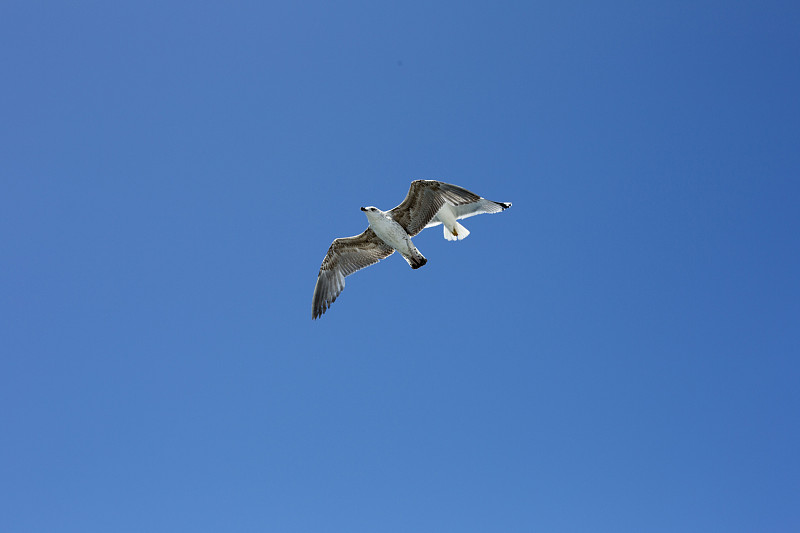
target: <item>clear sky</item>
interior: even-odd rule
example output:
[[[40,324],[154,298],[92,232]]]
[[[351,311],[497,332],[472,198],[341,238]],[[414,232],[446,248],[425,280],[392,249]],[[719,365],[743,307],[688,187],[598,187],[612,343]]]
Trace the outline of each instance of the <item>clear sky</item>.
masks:
[[[789,1],[568,2],[44,2],[7,0],[0,4],[0,528],[4,532],[603,532],[800,532],[800,7]],[[414,272],[396,255],[347,279],[347,288],[322,319],[311,322],[311,297],[320,264],[332,239],[364,231],[363,205],[395,207],[417,178],[438,178],[514,206],[508,212],[464,221],[472,235],[458,243],[445,242],[438,227],[414,239],[429,263]]]

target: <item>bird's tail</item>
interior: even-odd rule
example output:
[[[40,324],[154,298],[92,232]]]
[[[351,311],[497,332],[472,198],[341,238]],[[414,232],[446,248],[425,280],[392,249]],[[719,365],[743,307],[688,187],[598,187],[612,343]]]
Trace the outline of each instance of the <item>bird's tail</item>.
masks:
[[[412,254],[408,256],[403,255],[404,259],[408,262],[412,269],[417,269],[423,266],[427,263],[427,259],[417,250],[413,250]]]
[[[451,228],[444,224],[443,225],[444,238],[449,241],[454,241],[461,240],[467,237],[471,233],[466,228],[456,221]]]

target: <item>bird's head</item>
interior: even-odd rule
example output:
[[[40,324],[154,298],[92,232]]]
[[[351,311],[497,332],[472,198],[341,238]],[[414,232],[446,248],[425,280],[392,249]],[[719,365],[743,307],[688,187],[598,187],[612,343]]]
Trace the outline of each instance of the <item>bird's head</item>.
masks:
[[[374,218],[378,216],[382,213],[380,210],[375,207],[371,206],[367,206],[369,207],[362,207],[360,208],[362,212],[364,212],[368,219],[372,220]]]

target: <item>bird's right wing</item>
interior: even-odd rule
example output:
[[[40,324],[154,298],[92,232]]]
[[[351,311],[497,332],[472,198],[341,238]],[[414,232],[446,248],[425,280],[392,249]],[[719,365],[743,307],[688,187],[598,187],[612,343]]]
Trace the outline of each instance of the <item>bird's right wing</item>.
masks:
[[[322,263],[314,291],[312,306],[312,320],[321,317],[342,291],[345,285],[345,277],[359,270],[367,267],[391,255],[394,250],[377,237],[370,227],[358,236],[334,239]]]

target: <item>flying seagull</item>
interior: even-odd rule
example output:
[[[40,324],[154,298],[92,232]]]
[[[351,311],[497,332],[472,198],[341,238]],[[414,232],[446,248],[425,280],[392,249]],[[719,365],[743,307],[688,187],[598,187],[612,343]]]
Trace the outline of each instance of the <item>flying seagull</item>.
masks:
[[[457,220],[484,213],[496,213],[509,208],[512,204],[487,200],[461,187],[433,180],[415,180],[411,184],[408,194],[402,203],[389,211],[384,212],[375,207],[361,207],[369,222],[369,227],[362,233],[356,236],[334,239],[322,263],[314,291],[312,307],[312,320],[321,317],[345,287],[345,277],[359,270],[372,265],[398,251],[414,270],[426,264],[427,260],[415,247],[410,239],[425,228],[442,224],[445,238],[452,241],[464,239],[470,233]]]

